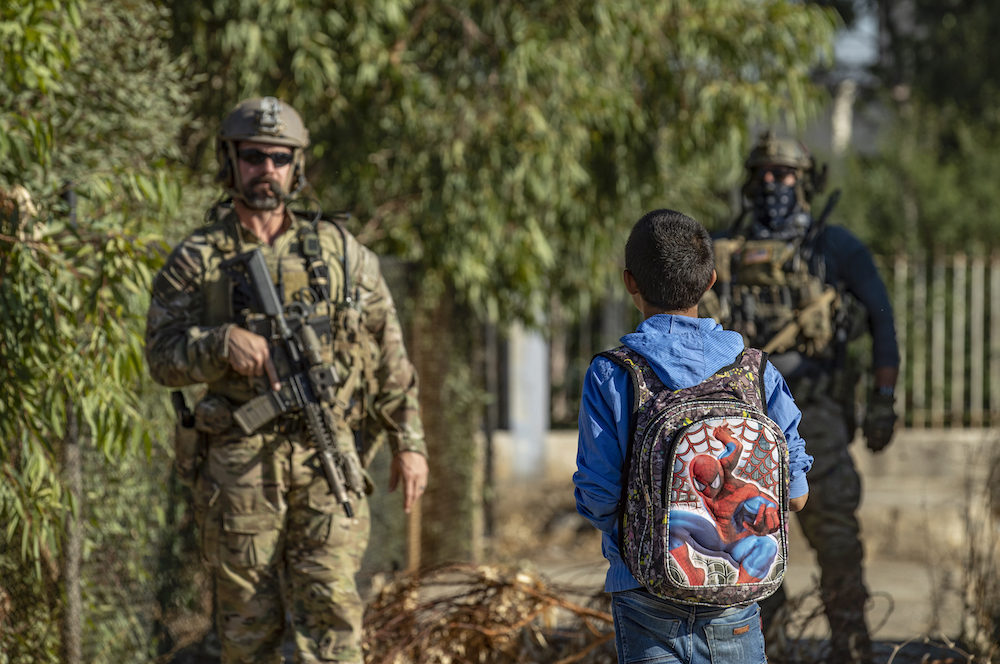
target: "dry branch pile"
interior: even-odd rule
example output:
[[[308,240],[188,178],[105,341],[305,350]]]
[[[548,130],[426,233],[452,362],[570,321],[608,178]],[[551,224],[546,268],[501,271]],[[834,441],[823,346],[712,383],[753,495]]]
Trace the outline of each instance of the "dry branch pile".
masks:
[[[365,660],[367,664],[504,664],[508,663],[567,664],[612,664],[615,660],[611,615],[605,611],[577,604],[566,599],[567,593],[550,587],[534,573],[496,565],[480,566],[449,566],[394,580],[381,591],[368,607],[365,617]]]

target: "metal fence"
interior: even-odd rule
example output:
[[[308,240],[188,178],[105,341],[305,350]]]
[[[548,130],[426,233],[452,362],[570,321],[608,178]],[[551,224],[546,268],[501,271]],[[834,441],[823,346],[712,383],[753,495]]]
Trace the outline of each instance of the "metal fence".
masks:
[[[897,411],[905,425],[914,428],[942,427],[955,428],[1000,426],[1000,252],[990,256],[958,254],[938,255],[929,260],[905,255],[882,261],[892,298],[901,358],[899,387],[897,391]]]

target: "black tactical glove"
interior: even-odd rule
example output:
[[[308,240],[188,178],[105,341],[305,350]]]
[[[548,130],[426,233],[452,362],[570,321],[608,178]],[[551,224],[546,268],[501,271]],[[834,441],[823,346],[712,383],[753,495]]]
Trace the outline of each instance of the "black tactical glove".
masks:
[[[893,435],[895,423],[897,418],[894,409],[895,396],[890,393],[882,393],[876,389],[869,396],[865,417],[862,428],[866,439],[867,447],[874,452],[880,452],[888,445]]]

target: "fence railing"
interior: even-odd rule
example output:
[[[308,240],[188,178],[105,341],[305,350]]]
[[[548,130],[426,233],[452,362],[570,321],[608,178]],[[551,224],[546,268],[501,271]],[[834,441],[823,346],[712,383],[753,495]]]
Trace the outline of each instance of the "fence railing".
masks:
[[[1000,426],[1000,253],[986,256],[957,253],[950,256],[940,255],[929,261],[903,255],[881,262],[886,269],[887,283],[892,297],[901,362],[897,396],[897,411],[905,425],[914,428],[937,427],[954,428]]]

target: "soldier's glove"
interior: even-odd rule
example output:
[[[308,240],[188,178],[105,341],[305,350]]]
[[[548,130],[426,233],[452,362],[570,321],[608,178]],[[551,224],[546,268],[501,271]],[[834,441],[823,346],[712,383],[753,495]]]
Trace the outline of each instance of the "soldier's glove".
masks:
[[[890,393],[882,393],[877,390],[873,390],[868,399],[865,417],[862,428],[866,439],[867,447],[874,452],[880,452],[888,445],[892,437],[897,418],[894,409],[895,396]]]

